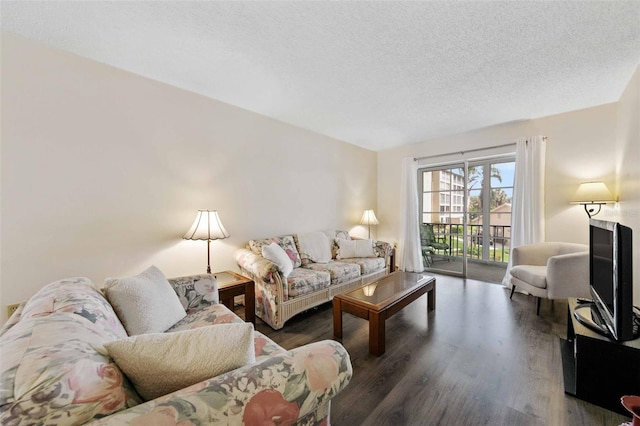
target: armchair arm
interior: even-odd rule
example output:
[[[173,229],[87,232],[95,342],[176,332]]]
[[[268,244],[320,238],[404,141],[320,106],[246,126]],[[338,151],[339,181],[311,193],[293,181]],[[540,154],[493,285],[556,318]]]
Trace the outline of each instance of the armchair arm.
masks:
[[[547,263],[547,286],[548,298],[553,299],[563,299],[571,297],[579,297],[590,298],[589,281],[589,269],[588,252],[579,252],[577,253],[565,254],[550,257]]]
[[[132,424],[178,424],[186,426],[205,424],[272,424],[276,417],[284,424],[313,424],[328,415],[329,401],[346,387],[352,376],[352,367],[348,353],[339,342],[325,340],[300,347],[265,359],[261,362],[235,370],[90,423],[97,426]]]

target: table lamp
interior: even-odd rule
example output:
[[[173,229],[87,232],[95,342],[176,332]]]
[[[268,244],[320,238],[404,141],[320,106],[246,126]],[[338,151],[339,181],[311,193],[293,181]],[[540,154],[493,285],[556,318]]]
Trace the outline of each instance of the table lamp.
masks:
[[[207,273],[211,274],[210,261],[210,242],[213,240],[228,238],[230,236],[223,226],[216,210],[198,210],[196,217],[190,229],[184,234],[183,239],[192,240],[207,240]]]

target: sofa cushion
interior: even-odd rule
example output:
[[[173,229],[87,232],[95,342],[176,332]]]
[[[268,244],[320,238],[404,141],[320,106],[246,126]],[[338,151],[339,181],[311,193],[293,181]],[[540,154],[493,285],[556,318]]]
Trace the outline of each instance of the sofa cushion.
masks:
[[[249,249],[255,254],[262,256],[262,248],[264,245],[268,245],[274,242],[281,246],[291,260],[294,268],[301,266],[301,260],[293,236],[287,235],[288,236],[275,237],[259,240],[249,240]]]
[[[254,332],[252,323],[240,323],[213,325],[172,333],[157,333],[134,336],[104,344],[109,354],[133,383],[139,394],[146,400],[154,399],[232,370],[255,362]]]
[[[332,259],[331,246],[330,240],[324,232],[312,232],[297,234],[295,238],[302,265],[306,265],[313,262],[316,263],[327,263]]]
[[[359,265],[355,264],[336,261],[332,261],[325,264],[313,263],[303,266],[302,269],[306,269],[318,272],[326,272],[330,274],[331,285],[340,284],[358,278],[361,274],[361,269]]]
[[[118,315],[129,335],[163,332],[186,316],[186,312],[172,287],[159,269],[153,266],[136,276],[123,278],[107,278],[105,282],[105,291],[109,301]]]
[[[219,303],[219,299],[217,281],[214,275],[208,274],[203,274],[199,275],[194,275],[169,279],[168,281],[176,293],[184,309],[189,313],[191,313],[208,306]]]
[[[374,250],[374,241],[369,239],[363,240],[351,240],[337,239],[339,248],[337,255],[337,259],[366,258],[377,257],[377,256]]]
[[[0,413],[0,424],[46,424],[69,425],[83,424],[89,421],[139,404],[141,400],[132,385],[106,353],[104,342],[119,338],[99,321],[95,323],[83,316],[65,312],[56,312],[46,316],[20,320],[0,338]]]
[[[545,266],[523,265],[514,266],[510,271],[510,274],[514,277],[531,285],[539,288],[543,289],[547,287],[546,277],[547,267]]]
[[[243,320],[222,304],[216,304],[202,309],[189,315],[169,329],[167,332],[174,332],[193,329],[218,324],[243,324]],[[259,332],[255,331],[254,336],[254,341],[256,361],[259,361],[273,354],[284,352],[284,349],[270,339]]]
[[[289,291],[288,297],[292,298],[296,297],[326,288],[331,284],[331,275],[326,271],[316,271],[304,268],[295,268],[287,279]]]
[[[359,258],[343,259],[339,262],[347,263],[351,263],[356,264],[360,266],[361,274],[366,275],[375,272],[380,271],[386,268],[385,259],[380,257],[374,257],[370,258]]]
[[[277,243],[273,242],[268,245],[263,245],[262,250],[262,256],[267,259],[276,264],[284,277],[288,277],[293,269],[293,264],[291,260],[284,250]]]
[[[222,304],[216,304],[202,309],[188,315],[168,329],[167,332],[173,332],[185,330],[216,324],[240,323],[244,322],[241,318],[236,315],[232,311]]]

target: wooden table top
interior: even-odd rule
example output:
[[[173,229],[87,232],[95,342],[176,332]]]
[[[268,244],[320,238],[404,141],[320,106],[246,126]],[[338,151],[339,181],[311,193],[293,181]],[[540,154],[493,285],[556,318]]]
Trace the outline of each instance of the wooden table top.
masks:
[[[435,281],[435,277],[419,273],[413,273],[401,271],[397,271],[375,282],[351,291],[336,295],[335,297],[372,310],[379,311],[416,290]]]

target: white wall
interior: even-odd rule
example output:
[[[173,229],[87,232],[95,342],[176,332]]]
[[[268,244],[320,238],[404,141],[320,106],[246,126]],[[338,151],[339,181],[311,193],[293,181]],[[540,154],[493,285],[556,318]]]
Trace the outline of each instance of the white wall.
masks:
[[[606,205],[597,218],[605,220],[619,220],[634,228],[634,248],[640,247],[640,177],[639,156],[640,136],[639,123],[640,71],[636,72],[619,102],[542,118],[505,124],[407,146],[392,149],[378,153],[378,181],[379,239],[397,241],[399,233],[399,193],[401,160],[405,157],[419,157],[511,143],[520,137],[540,134],[548,137],[546,154],[545,201],[546,240],[588,243],[588,217],[581,206],[570,205],[569,201],[582,181],[603,180],[612,191],[620,194],[620,202],[615,205]],[[436,162],[454,161],[500,153],[514,149],[503,148],[462,155],[457,154],[430,160]],[[640,249],[635,249],[634,292],[636,303],[640,300],[639,261]]]
[[[614,219],[632,228],[633,232],[634,304],[640,307],[640,66],[635,72],[633,77],[627,86],[618,104],[618,135],[616,154],[616,187],[620,198]]]
[[[376,153],[92,61],[5,33],[2,38],[1,208],[0,319],[6,319],[6,304],[24,301],[48,282],[69,276],[87,276],[100,286],[106,277],[134,274],[155,263],[168,277],[205,272],[206,263],[206,242],[181,240],[199,208],[217,209],[231,238],[212,242],[212,266],[214,270],[236,269],[232,252],[252,238],[337,227],[349,229],[356,235],[366,236],[366,229],[356,225],[364,209],[376,207]]]
[[[569,241],[586,243],[588,239],[588,218],[581,206],[575,206],[568,203],[580,182],[593,179],[603,180],[612,186],[615,182],[615,154],[611,147],[615,140],[615,122],[616,104],[609,104],[593,108],[537,119],[505,124],[429,141],[424,143],[396,148],[378,153],[378,174],[379,178],[378,197],[381,224],[378,235],[382,239],[396,239],[399,232],[399,193],[392,188],[400,184],[400,162],[403,157],[419,157],[508,144],[521,137],[540,134],[548,137],[546,153],[546,193],[545,200],[546,240],[551,241]],[[515,151],[513,146],[462,155],[458,154],[422,161],[422,163],[455,161]]]

